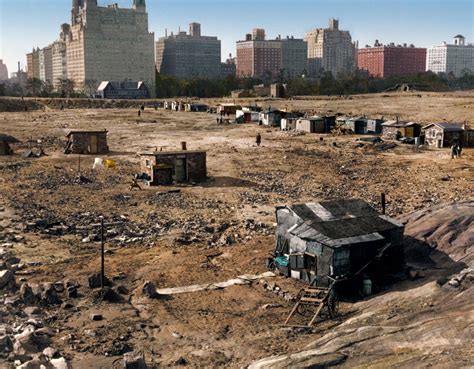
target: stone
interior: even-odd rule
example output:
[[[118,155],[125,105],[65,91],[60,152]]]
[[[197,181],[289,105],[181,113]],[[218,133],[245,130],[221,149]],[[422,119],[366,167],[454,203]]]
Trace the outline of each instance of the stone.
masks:
[[[43,355],[51,359],[57,356],[58,352],[57,350],[51,347],[48,347],[43,350]]]
[[[43,360],[42,362],[39,358],[35,358],[31,360],[24,363],[17,367],[17,369],[41,369],[46,367],[42,364],[44,364]]]
[[[62,293],[64,290],[64,286],[63,282],[57,282],[55,283],[54,284],[54,289],[57,291],[55,292]]]
[[[157,298],[158,296],[155,285],[151,282],[150,281],[146,281],[143,286],[142,290],[144,295],[145,295],[150,298]]]
[[[38,307],[32,306],[30,307],[26,307],[24,310],[25,314],[27,314],[29,316],[39,315],[41,312],[41,311]]]
[[[61,304],[61,300],[58,296],[53,284],[51,283],[45,283],[43,287],[43,291],[41,295],[41,301],[43,304],[50,305],[56,305]]]
[[[51,364],[55,369],[69,369],[69,365],[65,358],[61,357],[61,358],[53,359],[52,358],[50,362]]]
[[[112,289],[116,294],[125,295],[129,293],[127,289],[123,286],[121,285],[119,285],[112,288]]]
[[[111,288],[107,286],[102,289],[96,292],[97,296],[96,296],[98,300],[112,302],[118,302],[122,300],[121,296],[115,292],[112,288]]]
[[[76,286],[71,286],[67,287],[67,294],[68,298],[77,298],[78,296],[78,290]]]
[[[9,269],[0,271],[0,289],[2,289],[13,286],[15,282],[14,275]]]
[[[20,288],[20,295],[21,299],[25,305],[33,305],[37,303],[37,299],[32,289],[27,283],[23,283]]]
[[[88,282],[89,288],[93,289],[102,287],[101,286],[101,274],[99,273],[93,273],[88,276]],[[110,281],[105,277],[105,285],[108,286],[110,285]]]
[[[13,349],[13,343],[8,335],[0,335],[0,358],[2,353],[3,354],[11,352]]]
[[[103,318],[102,314],[96,313],[94,313],[90,315],[90,319],[93,321],[99,321],[103,320]]]
[[[124,369],[147,369],[147,366],[145,362],[144,356],[142,352],[134,351],[123,354],[125,355],[124,356],[123,361],[124,366],[123,364]]]

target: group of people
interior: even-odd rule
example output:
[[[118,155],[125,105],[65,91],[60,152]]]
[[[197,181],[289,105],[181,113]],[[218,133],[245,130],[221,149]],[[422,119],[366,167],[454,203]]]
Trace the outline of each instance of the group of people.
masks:
[[[462,153],[462,148],[459,142],[454,142],[452,146],[451,147],[451,155],[452,159],[456,158],[460,158]]]

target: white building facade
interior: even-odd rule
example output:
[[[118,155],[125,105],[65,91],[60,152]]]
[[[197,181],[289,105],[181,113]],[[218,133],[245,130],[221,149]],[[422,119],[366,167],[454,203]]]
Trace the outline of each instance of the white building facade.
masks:
[[[443,73],[447,74],[452,73],[457,77],[461,77],[466,73],[474,73],[474,44],[465,44],[465,38],[461,35],[454,36],[453,44],[449,44],[445,43],[441,45],[432,47],[427,50],[427,63],[426,70],[436,73]]]

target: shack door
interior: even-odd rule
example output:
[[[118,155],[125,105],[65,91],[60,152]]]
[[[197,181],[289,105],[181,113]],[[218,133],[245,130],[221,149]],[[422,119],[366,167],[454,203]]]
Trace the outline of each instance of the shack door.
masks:
[[[176,182],[180,183],[188,181],[187,180],[186,162],[186,158],[177,158],[176,161],[176,166],[175,170]]]
[[[90,139],[90,154],[94,154],[98,153],[98,140],[97,136],[93,135]]]

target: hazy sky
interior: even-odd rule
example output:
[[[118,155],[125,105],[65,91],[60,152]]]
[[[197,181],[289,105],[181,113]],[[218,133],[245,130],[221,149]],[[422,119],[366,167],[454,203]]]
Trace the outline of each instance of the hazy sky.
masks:
[[[446,41],[450,41],[455,34],[462,34],[467,38],[467,42],[474,42],[474,0],[469,0],[147,0],[150,28],[155,34],[155,39],[164,36],[165,30],[177,32],[179,27],[187,30],[189,22],[196,21],[202,24],[203,35],[218,36],[222,41],[222,58],[225,59],[229,53],[235,54],[235,41],[241,39],[254,27],[266,28],[267,37],[273,38],[280,34],[302,38],[307,30],[319,27],[326,27],[329,16],[339,18],[341,29],[349,30],[354,40],[359,40],[359,45],[372,44],[376,38],[385,43],[413,43],[418,46],[428,47]],[[70,21],[71,0],[0,0],[0,57],[8,66],[9,72],[16,71],[18,60],[23,67],[26,62],[26,54],[35,46],[43,47],[54,41],[58,36],[60,24]],[[116,2],[122,7],[129,7],[133,0],[99,0],[99,6]]]

